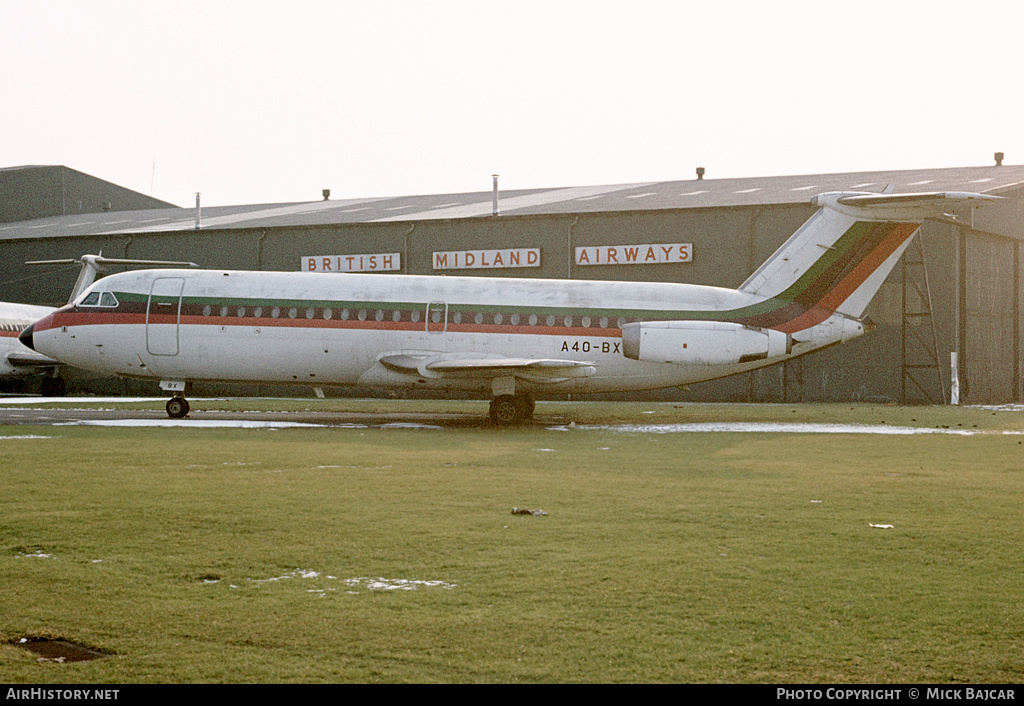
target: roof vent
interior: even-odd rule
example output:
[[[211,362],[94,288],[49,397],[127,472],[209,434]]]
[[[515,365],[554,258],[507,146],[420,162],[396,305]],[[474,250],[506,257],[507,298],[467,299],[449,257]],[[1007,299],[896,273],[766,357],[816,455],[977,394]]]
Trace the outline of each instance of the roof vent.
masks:
[[[1004,152],[997,152],[993,155],[997,166],[1001,166],[1004,158]]]
[[[331,190],[329,189],[323,189],[322,192],[323,200],[325,201],[329,200],[331,194]]]
[[[499,207],[499,191],[498,182],[499,174],[492,174],[493,184],[492,211],[492,216],[497,216],[500,214]]]
[[[696,170],[697,180],[703,180],[705,172],[705,168],[703,167],[697,167]]]

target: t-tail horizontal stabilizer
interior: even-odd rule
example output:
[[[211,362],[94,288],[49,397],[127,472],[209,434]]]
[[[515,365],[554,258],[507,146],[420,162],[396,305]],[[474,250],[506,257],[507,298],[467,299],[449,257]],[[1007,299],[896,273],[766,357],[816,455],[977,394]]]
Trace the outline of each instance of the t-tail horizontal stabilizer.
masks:
[[[950,208],[963,203],[1001,200],[1003,197],[967,192],[938,192],[895,194],[882,194],[855,192],[830,192],[815,196],[810,202],[815,205],[832,208],[868,220],[922,223],[926,219],[942,215]]]
[[[68,301],[70,305],[79,295],[93,283],[99,273],[106,273],[111,265],[122,265],[146,267],[181,267],[198,268],[197,264],[191,262],[144,260],[112,258],[106,258],[101,255],[95,255],[87,254],[78,259],[47,260],[41,261],[30,261],[26,263],[30,265],[51,264],[72,264],[81,263],[81,269]]]

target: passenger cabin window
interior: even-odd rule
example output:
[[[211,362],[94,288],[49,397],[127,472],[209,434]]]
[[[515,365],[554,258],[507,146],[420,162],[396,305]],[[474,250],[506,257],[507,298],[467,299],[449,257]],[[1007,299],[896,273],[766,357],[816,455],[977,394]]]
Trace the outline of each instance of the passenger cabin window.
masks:
[[[80,302],[79,306],[88,307],[105,307],[112,308],[118,306],[118,302],[115,296],[110,292],[106,292],[92,291]]]

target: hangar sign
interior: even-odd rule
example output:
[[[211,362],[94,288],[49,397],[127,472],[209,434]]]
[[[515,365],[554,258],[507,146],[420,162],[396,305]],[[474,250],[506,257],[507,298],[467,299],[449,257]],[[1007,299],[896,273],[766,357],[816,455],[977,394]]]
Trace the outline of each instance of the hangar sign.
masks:
[[[340,255],[302,256],[300,263],[300,270],[310,272],[355,272],[396,271],[401,269],[401,253],[377,253],[375,254]]]
[[[540,248],[522,248],[518,249],[484,250],[433,252],[433,270],[455,269],[513,268],[520,267],[540,267]]]
[[[607,265],[692,263],[693,255],[692,243],[675,243],[670,244],[607,245],[575,247],[575,265]]]

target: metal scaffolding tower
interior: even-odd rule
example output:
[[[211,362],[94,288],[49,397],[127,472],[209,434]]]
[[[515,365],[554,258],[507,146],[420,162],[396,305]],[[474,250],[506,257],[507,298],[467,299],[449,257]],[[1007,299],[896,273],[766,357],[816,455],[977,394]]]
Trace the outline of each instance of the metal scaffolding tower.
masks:
[[[804,357],[799,357],[787,360],[783,364],[783,392],[783,403],[803,402],[804,384]]]
[[[932,312],[932,303],[922,238],[919,230],[902,257],[903,296],[902,309],[902,404],[923,403],[944,404],[948,399],[939,361],[936,329]]]

